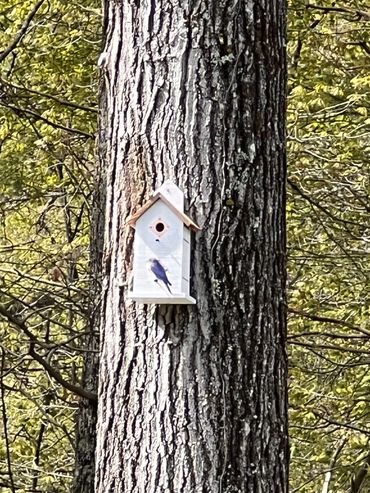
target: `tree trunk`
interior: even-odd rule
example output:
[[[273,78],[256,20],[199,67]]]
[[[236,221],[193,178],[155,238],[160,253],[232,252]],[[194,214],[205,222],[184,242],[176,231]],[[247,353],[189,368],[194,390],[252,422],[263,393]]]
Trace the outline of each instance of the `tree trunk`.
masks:
[[[105,192],[106,186],[103,154],[105,153],[106,127],[103,116],[100,123],[98,154],[98,161],[94,186],[94,197],[91,217],[92,225],[91,230],[90,253],[91,275],[90,304],[87,308],[89,317],[89,334],[82,340],[87,351],[84,356],[84,370],[82,384],[84,389],[97,393],[99,360],[98,355],[99,343],[98,330],[101,312],[100,307],[102,276],[101,272],[103,248],[103,241],[105,224],[104,217],[104,212],[106,196]],[[97,403],[83,398],[80,401],[76,425],[76,445],[74,475],[71,493],[94,493],[97,414]],[[105,107],[106,101],[104,87],[101,87],[100,106]]]
[[[101,354],[98,423],[96,493],[119,492],[251,492],[287,492],[288,463],[286,366],[285,241],[285,109],[286,87],[285,40],[285,0],[273,0],[145,2],[105,0],[106,46],[100,60],[105,80],[106,105],[102,108],[107,132],[103,144],[106,150],[107,197],[103,277]],[[198,305],[141,305],[129,300],[133,231],[124,223],[165,179],[170,179],[185,191],[188,213],[203,229],[194,236],[192,264],[192,293]]]
[[[77,415],[76,432],[76,441],[75,462],[73,484],[71,489],[71,493],[94,493],[95,464],[96,433],[97,411],[97,404],[87,399],[81,398]],[[85,389],[93,392],[96,391],[97,385],[98,361],[96,355],[92,353],[85,356],[83,385]],[[93,334],[89,339],[85,338],[85,344],[89,351],[96,351],[96,338]]]

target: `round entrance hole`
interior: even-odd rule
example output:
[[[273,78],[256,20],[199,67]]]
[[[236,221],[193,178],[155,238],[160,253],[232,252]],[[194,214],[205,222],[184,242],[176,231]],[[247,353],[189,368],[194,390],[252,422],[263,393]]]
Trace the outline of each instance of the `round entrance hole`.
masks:
[[[156,223],[155,227],[156,231],[160,233],[164,231],[165,227],[165,225],[161,222],[157,222],[159,223]]]

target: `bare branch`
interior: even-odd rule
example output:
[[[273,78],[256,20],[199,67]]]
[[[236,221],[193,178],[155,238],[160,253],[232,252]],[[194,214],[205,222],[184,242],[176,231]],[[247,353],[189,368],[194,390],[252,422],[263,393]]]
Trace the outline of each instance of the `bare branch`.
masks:
[[[10,450],[10,444],[7,424],[8,420],[7,416],[5,398],[5,392],[3,378],[5,362],[5,352],[1,347],[2,356],[1,360],[0,381],[1,398],[2,412],[2,417],[4,434],[6,450],[6,454],[8,470],[8,474],[10,482],[10,488],[13,493],[16,491],[14,481],[12,469]]]
[[[365,355],[370,355],[370,350],[359,349],[351,347],[330,344],[312,343],[296,341],[290,341],[290,344],[305,347],[316,350],[318,349],[331,350],[343,352],[348,352],[356,354]]]
[[[25,334],[32,342],[44,347],[48,347],[50,345],[47,345],[37,340],[36,336],[31,332],[23,321],[17,317],[16,317],[9,312],[4,306],[0,305],[0,315],[1,315],[6,319],[16,328]]]
[[[13,51],[22,39],[26,33],[29,26],[37,12],[44,2],[44,0],[40,0],[34,7],[25,21],[22,26],[20,30],[15,37],[8,47],[0,54],[0,63]]]
[[[314,336],[331,338],[338,339],[367,339],[367,336],[363,335],[339,333],[335,333],[318,331],[308,331],[304,332],[300,332],[295,334],[291,334],[287,336],[287,340],[296,339],[302,337],[310,337]]]
[[[97,402],[97,396],[96,394],[73,384],[64,379],[62,375],[54,368],[41,356],[34,350],[35,344],[42,346],[48,346],[38,340],[29,330],[25,323],[7,311],[4,307],[0,305],[0,314],[10,322],[14,326],[19,329],[29,337],[30,341],[30,347],[29,352],[30,356],[40,364],[48,373],[52,377],[65,388],[73,393],[89,400],[93,402]]]
[[[365,459],[363,464],[359,471],[358,470],[357,474],[352,477],[351,482],[351,488],[350,492],[353,493],[359,493],[361,492],[364,481],[368,473],[370,465],[370,453]]]
[[[288,184],[303,198],[308,202],[323,212],[329,217],[336,222],[344,223],[344,225],[350,224],[358,226],[358,223],[340,218],[331,213],[327,208],[323,206],[318,202],[314,200],[306,193],[295,183],[291,179],[287,179]],[[345,226],[347,231],[351,233],[346,226]]]
[[[329,317],[326,317],[308,313],[304,311],[289,307],[288,310],[289,313],[311,319],[311,320],[321,322],[333,324],[349,328],[370,337],[370,331],[363,328],[359,327],[344,320],[337,319]]]
[[[93,402],[97,402],[97,394],[84,389],[69,382],[62,377],[62,375],[34,350],[34,343],[30,343],[30,349],[29,353],[31,357],[41,364],[51,377],[52,377],[60,384],[65,388],[73,393],[89,400]]]
[[[324,13],[337,12],[343,13],[347,13],[358,16],[360,18],[362,18],[366,20],[370,20],[370,13],[366,11],[358,9],[353,9],[346,7],[326,7],[312,4],[308,4],[307,3],[306,8],[310,8],[323,11]]]
[[[11,83],[0,78],[0,80],[3,84],[13,88],[18,89],[47,98],[53,100],[62,105],[82,110],[87,112],[91,112],[97,114],[99,113],[98,109],[82,105],[60,98],[56,96],[33,89],[32,89],[12,83]]]
[[[338,447],[335,450],[331,459],[329,469],[326,471],[324,481],[323,487],[321,493],[330,493],[330,489],[329,489],[333,471],[335,469],[335,465],[340,454],[345,445],[348,441],[348,437],[344,437],[339,443]]]
[[[81,136],[94,139],[94,135],[84,131],[65,126],[52,121],[31,110],[27,109],[23,109],[9,104],[1,103],[1,105],[10,109],[17,115],[21,117],[25,115],[29,115],[33,117],[37,120],[40,120],[54,128],[60,129],[73,134],[81,135]]]
[[[346,422],[347,423],[337,421],[337,420],[330,418],[318,411],[314,410],[313,409],[313,414],[327,424],[336,426],[340,428],[344,428],[356,431],[364,434],[368,436],[370,435],[370,429],[364,428],[359,427]]]
[[[32,479],[32,490],[35,491],[37,490],[38,482],[40,474],[39,466],[40,464],[40,458],[42,442],[46,427],[45,423],[41,421],[41,423],[37,440],[34,460],[35,468],[35,473]]]

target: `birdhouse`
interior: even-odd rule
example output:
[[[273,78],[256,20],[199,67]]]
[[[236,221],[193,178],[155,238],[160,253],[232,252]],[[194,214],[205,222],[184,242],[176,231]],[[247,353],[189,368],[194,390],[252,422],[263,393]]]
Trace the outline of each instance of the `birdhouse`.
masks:
[[[170,181],[166,181],[140,209],[128,219],[127,223],[135,229],[133,269],[133,289],[129,294],[129,298],[144,304],[195,304],[196,300],[190,296],[190,265],[191,243],[191,231],[197,231],[201,229],[184,213],[184,193]]]

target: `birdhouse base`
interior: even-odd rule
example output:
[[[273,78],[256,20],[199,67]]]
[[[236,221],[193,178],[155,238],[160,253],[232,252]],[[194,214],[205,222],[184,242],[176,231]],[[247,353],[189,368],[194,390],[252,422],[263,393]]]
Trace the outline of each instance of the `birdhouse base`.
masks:
[[[147,293],[149,294],[144,293],[130,292],[128,298],[138,303],[145,304],[196,304],[196,300],[192,297],[183,293],[175,293],[170,296],[159,296],[153,297],[153,293]]]

